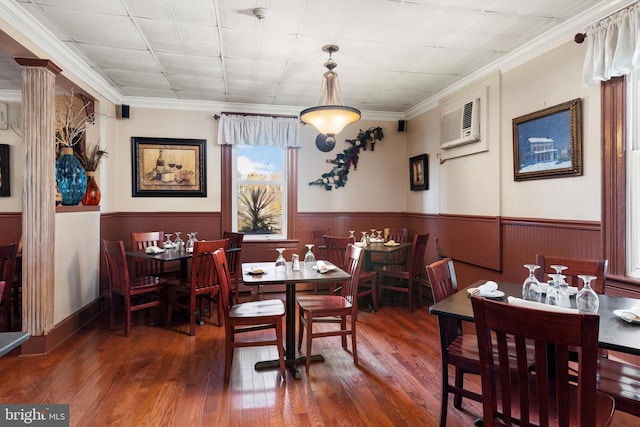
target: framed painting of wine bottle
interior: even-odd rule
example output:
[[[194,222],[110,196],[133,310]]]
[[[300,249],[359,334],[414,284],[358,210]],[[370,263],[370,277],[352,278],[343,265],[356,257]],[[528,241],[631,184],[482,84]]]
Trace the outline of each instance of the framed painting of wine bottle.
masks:
[[[206,197],[206,170],[205,166],[206,152],[206,139],[191,139],[132,137],[132,197]]]

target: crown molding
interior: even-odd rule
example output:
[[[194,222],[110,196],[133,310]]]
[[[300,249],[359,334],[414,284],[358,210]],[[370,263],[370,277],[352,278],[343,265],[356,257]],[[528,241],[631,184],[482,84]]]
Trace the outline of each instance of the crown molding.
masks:
[[[454,94],[464,89],[496,72],[505,73],[545,53],[550,51],[571,40],[577,32],[584,32],[588,26],[628,6],[637,2],[637,0],[615,0],[611,1],[604,1],[569,20],[563,24],[549,31],[496,61],[480,69],[472,74],[419,103],[404,112],[408,120],[436,107],[441,99]]]
[[[78,78],[93,90],[114,104],[128,104],[136,107],[196,111],[217,111],[238,109],[248,112],[267,112],[277,114],[297,115],[304,107],[255,104],[226,103],[207,101],[167,99],[136,97],[125,97],[43,26],[13,0],[1,0],[0,5],[0,14],[4,20],[23,36],[46,53],[55,64]],[[396,120],[409,119],[437,107],[439,100],[462,90],[480,80],[497,71],[504,73],[567,42],[577,32],[584,32],[586,27],[636,2],[638,0],[618,0],[604,1],[589,9],[494,62],[482,68],[465,78],[403,112],[362,111],[362,118],[370,120]]]
[[[89,87],[115,104],[120,103],[122,95],[72,51],[59,40],[48,30],[14,1],[0,1],[0,14],[4,20],[23,36],[48,55],[50,60],[63,70],[63,75],[66,71],[77,77]]]
[[[247,113],[291,115],[296,116],[306,107],[294,106],[289,106],[266,104],[230,103],[210,101],[141,97],[122,97],[122,104],[137,108],[161,109],[166,110],[189,111],[222,112],[220,111],[239,111]],[[361,111],[362,118],[368,120],[372,120],[395,121],[404,119],[404,113],[392,112],[370,111]]]

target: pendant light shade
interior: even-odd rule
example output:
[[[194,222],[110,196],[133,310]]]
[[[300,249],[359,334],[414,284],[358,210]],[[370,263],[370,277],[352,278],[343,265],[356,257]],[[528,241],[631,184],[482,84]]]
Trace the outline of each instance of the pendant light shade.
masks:
[[[341,97],[338,76],[333,70],[337,65],[330,56],[339,49],[337,45],[326,45],[321,49],[330,55],[329,60],[323,65],[329,70],[324,73],[321,94],[322,99],[317,106],[305,109],[300,114],[300,119],[305,123],[312,124],[321,133],[334,140],[336,134],[343,130],[346,125],[356,122],[360,119],[361,115],[360,111],[356,108],[345,106]]]

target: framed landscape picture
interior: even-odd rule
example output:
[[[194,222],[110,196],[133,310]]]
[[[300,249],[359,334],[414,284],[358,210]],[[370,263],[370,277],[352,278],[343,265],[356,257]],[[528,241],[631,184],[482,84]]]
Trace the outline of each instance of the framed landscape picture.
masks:
[[[423,154],[417,156],[411,157],[409,163],[410,183],[410,187],[411,191],[420,191],[428,189],[428,154]]]
[[[206,150],[206,139],[186,139],[164,138],[132,137],[132,197],[206,197],[206,172],[205,168]]]
[[[514,181],[582,175],[583,171],[582,162],[582,134],[581,101],[579,98],[570,101],[513,119],[513,145]]]

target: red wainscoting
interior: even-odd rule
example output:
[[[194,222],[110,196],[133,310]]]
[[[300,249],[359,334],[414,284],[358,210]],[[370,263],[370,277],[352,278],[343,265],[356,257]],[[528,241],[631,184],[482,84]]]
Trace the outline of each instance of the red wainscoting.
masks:
[[[19,242],[22,232],[22,212],[17,212],[15,213],[0,213],[0,245],[4,245]]]

